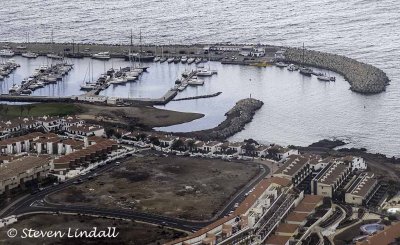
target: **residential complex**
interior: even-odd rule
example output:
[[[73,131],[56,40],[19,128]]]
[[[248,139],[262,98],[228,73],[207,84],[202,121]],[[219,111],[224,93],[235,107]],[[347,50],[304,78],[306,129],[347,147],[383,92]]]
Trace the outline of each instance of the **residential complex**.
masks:
[[[13,189],[17,187],[21,187],[23,188],[26,182],[32,180],[36,179],[40,180],[42,178],[46,177],[49,172],[51,168],[51,159],[48,157],[26,156],[17,159],[10,162],[1,164],[0,169],[0,194],[6,193]]]

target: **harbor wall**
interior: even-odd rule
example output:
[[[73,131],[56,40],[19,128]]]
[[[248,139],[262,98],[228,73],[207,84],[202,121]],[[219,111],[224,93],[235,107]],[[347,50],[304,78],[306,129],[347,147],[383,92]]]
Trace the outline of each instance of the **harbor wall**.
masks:
[[[262,107],[264,103],[259,100],[251,98],[246,98],[248,99],[243,99],[237,102],[233,108],[226,113],[226,119],[216,127],[211,129],[190,132],[184,133],[174,133],[174,135],[182,136],[187,137],[193,137],[203,141],[216,140],[222,141],[235,134],[243,130],[246,124],[252,121],[254,114]]]
[[[288,48],[285,53],[285,62],[291,63],[302,64],[314,67],[321,68],[333,71],[342,75],[351,85],[350,89],[355,92],[364,93],[366,94],[383,92],[389,83],[389,79],[385,73],[380,69],[371,65],[340,55],[333,54],[310,50],[304,50],[304,64],[303,61],[303,50],[296,48]]]

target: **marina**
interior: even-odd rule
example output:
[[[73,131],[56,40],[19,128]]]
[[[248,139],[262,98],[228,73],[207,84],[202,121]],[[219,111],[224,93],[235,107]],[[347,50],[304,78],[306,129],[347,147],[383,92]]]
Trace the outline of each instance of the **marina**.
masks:
[[[261,129],[266,133],[261,142],[276,142],[281,144],[294,143],[300,145],[305,145],[333,135],[349,142],[349,146],[361,146],[377,152],[376,138],[361,138],[357,132],[358,124],[369,125],[372,130],[379,130],[379,125],[371,121],[359,120],[364,111],[374,110],[374,97],[365,100],[362,94],[358,95],[348,90],[350,86],[340,74],[312,66],[312,76],[304,76],[299,71],[302,66],[286,61],[287,67],[281,68],[269,65],[269,62],[261,62],[256,59],[245,59],[240,56],[227,56],[225,52],[213,50],[211,55],[204,52],[204,45],[180,46],[163,46],[163,54],[157,53],[162,58],[140,64],[148,70],[134,81],[111,84],[98,90],[80,90],[90,62],[93,63],[93,77],[95,81],[109,69],[119,70],[133,65],[126,61],[122,51],[129,50],[130,46],[102,45],[88,45],[80,44],[80,50],[85,53],[85,58],[70,58],[66,60],[75,66],[69,74],[56,84],[50,84],[43,88],[36,89],[31,95],[15,97],[2,95],[3,100],[26,102],[44,101],[47,95],[49,100],[70,101],[94,100],[86,103],[123,103],[137,105],[156,105],[162,108],[181,111],[192,111],[205,114],[204,118],[176,126],[157,128],[157,130],[177,132],[186,132],[214,127],[224,120],[224,114],[236,101],[249,96],[262,100],[266,105],[255,116],[252,122],[247,125],[245,130],[232,136],[231,140],[242,140],[250,137],[259,138],[257,132]],[[17,86],[25,78],[33,74],[34,70],[44,64],[56,63],[58,61],[45,57],[47,50],[40,44],[26,44],[27,48],[24,52],[30,51],[42,55],[35,59],[24,58],[17,54],[13,58],[21,65],[12,76],[0,83],[2,94],[7,93],[13,85],[13,78]],[[176,88],[176,81],[185,71],[200,70],[203,68],[218,71],[218,75],[198,76],[196,80]],[[338,121],[335,115],[341,114],[350,107],[353,114],[340,119],[342,124],[353,125],[352,129],[344,134],[341,127],[332,121]],[[308,123],[299,126],[308,134],[296,134],[299,125],[296,121],[305,121],[324,115],[315,128],[307,127]],[[170,101],[177,99],[212,94],[220,91],[224,92],[219,96],[196,100]],[[109,51],[111,58],[107,60],[92,59],[92,54]],[[277,125],[286,120],[288,113],[294,121],[286,124],[285,128],[277,131],[273,125]],[[268,60],[275,57],[279,47],[269,47],[265,57]],[[322,82],[317,76],[325,75],[336,78],[336,82]],[[69,44],[55,44],[53,50],[64,49],[65,45],[73,47]],[[188,60],[183,64],[181,57],[186,55],[176,55],[185,50]],[[154,50],[154,47],[143,47],[144,50]],[[139,50],[140,46],[134,44],[133,49]],[[195,58],[194,62],[189,64],[189,58]],[[212,108],[204,107],[204,103],[209,104]],[[275,113],[280,110],[287,113]],[[232,64],[225,63],[229,59]],[[212,62],[205,63],[209,58]],[[332,108],[328,114],[327,108]],[[167,59],[173,60],[168,64]],[[387,155],[392,151],[386,150]],[[175,62],[179,56],[179,62]],[[21,44],[10,44],[17,46]]]

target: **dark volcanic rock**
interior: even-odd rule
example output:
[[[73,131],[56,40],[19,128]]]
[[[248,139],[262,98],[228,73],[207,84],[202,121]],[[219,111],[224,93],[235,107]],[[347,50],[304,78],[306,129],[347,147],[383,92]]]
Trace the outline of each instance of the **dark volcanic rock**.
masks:
[[[335,147],[346,145],[346,143],[340,140],[332,140],[324,139],[307,146],[310,147],[316,147],[332,149],[337,148]]]

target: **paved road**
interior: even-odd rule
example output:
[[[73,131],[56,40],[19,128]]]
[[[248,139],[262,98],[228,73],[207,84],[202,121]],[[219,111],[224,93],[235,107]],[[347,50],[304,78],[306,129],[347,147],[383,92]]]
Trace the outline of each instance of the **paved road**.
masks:
[[[173,228],[192,232],[201,229],[201,228],[226,215],[234,209],[235,203],[239,203],[245,199],[245,194],[251,190],[257,183],[268,175],[269,171],[270,170],[260,165],[260,172],[258,176],[251,181],[236,194],[224,207],[213,220],[207,221],[196,221],[184,220],[153,214],[145,213],[129,210],[120,210],[96,208],[91,206],[65,205],[52,204],[45,201],[44,200],[47,195],[63,190],[74,184],[74,182],[79,178],[84,181],[88,181],[88,177],[94,174],[94,173],[99,174],[109,171],[116,167],[116,161],[99,168],[84,176],[79,176],[58,185],[49,187],[40,192],[21,199],[12,206],[6,209],[0,217],[3,218],[12,215],[22,215],[34,212],[75,213],[89,215],[95,215],[109,217],[130,219],[140,221],[167,226]]]

